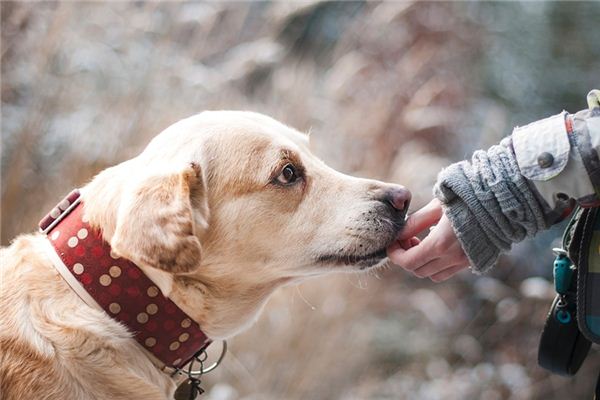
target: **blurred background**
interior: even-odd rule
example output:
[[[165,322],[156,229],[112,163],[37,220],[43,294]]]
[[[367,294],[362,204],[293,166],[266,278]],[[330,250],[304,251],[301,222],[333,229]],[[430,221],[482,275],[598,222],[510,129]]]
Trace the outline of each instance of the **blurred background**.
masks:
[[[600,86],[600,3],[469,3],[416,2],[172,3],[148,2],[115,3],[53,2],[26,3],[1,1],[1,127],[2,131],[1,240],[4,246],[18,233],[34,230],[40,217],[72,188],[85,184],[96,172],[136,155],[154,135],[179,119],[207,109],[246,109],[266,113],[301,130],[310,131],[314,151],[330,165],[346,173],[402,183],[414,192],[413,210],[428,201],[437,172],[445,165],[469,157],[474,150],[494,144],[517,126],[566,110],[575,112],[586,107],[585,96],[589,89]],[[554,377],[537,366],[537,340],[552,298],[550,249],[562,230],[558,226],[537,239],[520,244],[491,274],[481,278],[465,272],[443,285],[419,280],[394,267],[364,275],[331,276],[279,291],[253,328],[233,339],[224,365],[205,379],[208,400],[259,399],[591,399],[600,361],[595,347],[575,378]]]

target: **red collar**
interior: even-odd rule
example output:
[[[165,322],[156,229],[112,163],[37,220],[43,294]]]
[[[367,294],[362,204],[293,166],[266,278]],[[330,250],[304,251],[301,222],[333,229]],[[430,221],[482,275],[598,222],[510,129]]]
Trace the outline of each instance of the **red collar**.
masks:
[[[39,222],[40,230],[45,233],[64,265],[76,280],[64,277],[71,286],[79,284],[107,314],[127,327],[141,345],[167,366],[179,368],[191,360],[195,353],[209,345],[210,341],[197,324],[171,300],[163,296],[157,286],[131,261],[115,256],[111,251],[110,245],[103,240],[100,233],[82,220],[83,209],[79,191],[75,189]]]

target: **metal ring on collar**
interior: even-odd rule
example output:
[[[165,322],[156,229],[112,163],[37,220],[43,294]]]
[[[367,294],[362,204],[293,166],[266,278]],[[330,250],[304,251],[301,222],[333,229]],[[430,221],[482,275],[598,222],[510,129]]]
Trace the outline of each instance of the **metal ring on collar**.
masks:
[[[227,343],[224,339],[222,342],[222,350],[220,355],[216,362],[215,362],[206,368],[202,368],[202,365],[200,369],[201,370],[190,370],[189,373],[190,376],[198,376],[198,377],[208,373],[212,371],[218,367],[224,358],[227,352]]]

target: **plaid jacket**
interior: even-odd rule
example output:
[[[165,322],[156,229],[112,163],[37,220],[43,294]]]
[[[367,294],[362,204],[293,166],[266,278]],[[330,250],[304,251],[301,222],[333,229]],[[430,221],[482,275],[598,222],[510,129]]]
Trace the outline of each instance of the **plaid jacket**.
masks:
[[[533,236],[567,216],[574,207],[576,201],[583,207],[600,207],[600,90],[594,90],[588,94],[589,109],[572,115],[564,111],[557,115],[515,129],[512,135],[486,150],[475,150],[471,159],[452,164],[440,172],[433,194],[440,200],[458,238],[475,272],[484,272],[492,267],[500,254],[511,249],[512,244]]]
[[[579,204],[584,207],[600,206],[600,90],[592,90],[587,96],[589,109],[572,114],[565,112],[515,129],[512,136],[512,144],[521,173],[532,182],[543,199],[552,207],[562,207],[561,203],[566,197],[576,199]]]

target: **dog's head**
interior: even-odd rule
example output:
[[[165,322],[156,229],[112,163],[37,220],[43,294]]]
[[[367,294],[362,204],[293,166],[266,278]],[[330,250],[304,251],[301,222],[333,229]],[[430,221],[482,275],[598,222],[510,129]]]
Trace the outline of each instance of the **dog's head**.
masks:
[[[176,123],[155,138],[141,155],[101,174],[84,194],[89,218],[103,229],[114,250],[138,264],[170,275],[178,289],[194,287],[206,294],[213,290],[226,292],[237,300],[264,292],[264,298],[279,284],[335,271],[354,271],[380,265],[385,258],[385,249],[394,239],[403,225],[410,198],[409,192],[401,186],[347,176],[328,167],[309,151],[308,137],[268,117],[256,113],[219,111],[203,113]]]

